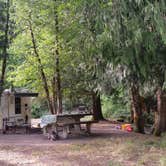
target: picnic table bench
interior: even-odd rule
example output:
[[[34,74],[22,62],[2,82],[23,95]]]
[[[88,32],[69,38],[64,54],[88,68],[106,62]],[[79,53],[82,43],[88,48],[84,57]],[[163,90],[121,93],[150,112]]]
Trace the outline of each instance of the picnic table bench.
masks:
[[[48,136],[48,138],[52,140],[56,140],[60,135],[61,132],[61,137],[65,139],[68,138],[69,134],[75,133],[79,133],[79,134],[83,133],[87,133],[89,135],[91,132],[91,126],[93,123],[97,123],[97,121],[91,120],[79,120],[82,118],[86,116],[89,116],[93,114],[88,113],[90,114],[67,114],[53,115],[49,115],[42,117],[41,124],[42,129],[43,127],[43,134]],[[82,123],[83,124],[85,125],[85,129],[83,130],[81,127]]]

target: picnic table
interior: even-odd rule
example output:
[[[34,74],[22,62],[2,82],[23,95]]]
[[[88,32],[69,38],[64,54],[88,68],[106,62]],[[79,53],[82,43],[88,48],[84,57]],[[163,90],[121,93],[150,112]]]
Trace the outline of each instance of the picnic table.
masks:
[[[43,134],[48,136],[48,138],[52,140],[57,140],[55,139],[59,138],[61,132],[61,137],[66,139],[67,137],[68,139],[69,134],[76,133],[86,133],[89,135],[91,132],[91,125],[92,123],[96,123],[98,121],[90,120],[81,120],[81,118],[89,116],[93,116],[92,115],[91,113],[69,113],[71,114],[66,114],[50,115],[46,115],[42,117],[40,125],[43,130]],[[85,130],[82,129],[81,126],[83,123],[85,126]]]

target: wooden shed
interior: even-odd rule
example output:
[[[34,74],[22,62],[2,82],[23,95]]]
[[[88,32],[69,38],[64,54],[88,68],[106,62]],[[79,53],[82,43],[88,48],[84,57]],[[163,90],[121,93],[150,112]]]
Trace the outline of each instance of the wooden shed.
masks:
[[[18,89],[7,89],[3,91],[0,102],[0,130],[3,130],[4,128],[4,123],[8,123],[8,125],[13,125],[17,126],[25,124],[31,124],[31,114],[32,98],[38,96],[38,93],[34,93],[30,92],[26,89],[16,88]]]

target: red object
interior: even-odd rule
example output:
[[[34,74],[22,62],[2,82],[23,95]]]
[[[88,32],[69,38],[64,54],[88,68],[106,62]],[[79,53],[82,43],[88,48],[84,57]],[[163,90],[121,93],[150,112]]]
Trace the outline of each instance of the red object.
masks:
[[[131,126],[127,126],[126,129],[128,132],[132,132],[132,130]]]

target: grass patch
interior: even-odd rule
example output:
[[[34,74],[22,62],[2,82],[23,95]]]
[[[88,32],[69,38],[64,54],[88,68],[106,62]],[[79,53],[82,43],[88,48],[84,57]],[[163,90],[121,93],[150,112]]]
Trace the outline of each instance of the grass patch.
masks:
[[[158,139],[154,138],[152,139],[150,138],[143,143],[144,146],[147,147],[152,147],[164,149],[166,148],[166,134],[165,134],[160,138]]]
[[[92,139],[84,140],[83,139],[78,142],[72,141],[74,142],[68,141],[56,142],[50,146],[45,145],[43,146],[11,146],[6,145],[1,147],[1,153],[4,153],[4,157],[6,154],[10,154],[9,156],[14,158],[13,154],[23,156],[27,155],[27,159],[31,158],[34,160],[31,162],[36,162],[41,163],[39,162],[43,161],[47,162],[47,160],[53,162],[58,162],[63,165],[69,165],[67,166],[76,165],[80,165],[80,163],[84,163],[86,165],[98,165],[96,164],[111,166],[126,166],[130,165],[135,166],[141,166],[145,165],[150,166],[166,166],[166,135],[164,135],[160,138],[152,136],[131,133],[131,135],[117,135],[113,134],[110,138],[98,137]],[[19,161],[24,162],[25,161]]]
[[[108,164],[108,166],[123,166],[118,162],[110,160]]]
[[[166,158],[164,157],[163,156],[160,160],[160,166],[166,166]]]
[[[166,148],[166,132],[162,137],[160,143],[160,148]]]

